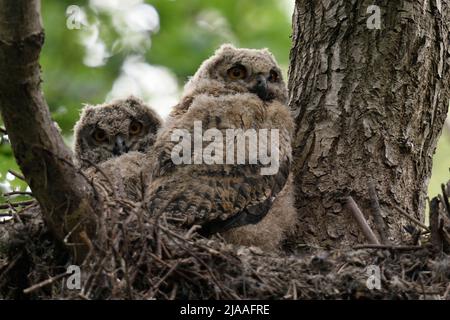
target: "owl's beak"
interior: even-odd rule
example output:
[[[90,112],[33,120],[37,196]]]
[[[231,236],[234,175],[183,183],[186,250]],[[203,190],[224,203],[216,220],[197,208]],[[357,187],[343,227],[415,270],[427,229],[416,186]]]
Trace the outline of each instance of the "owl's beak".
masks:
[[[116,138],[113,150],[113,154],[117,156],[121,155],[128,152],[128,148],[124,139],[121,135],[117,135]]]
[[[262,75],[258,75],[256,79],[256,83],[250,91],[258,95],[259,98],[265,101],[269,100],[270,95],[269,94],[268,86],[266,78],[261,74]]]

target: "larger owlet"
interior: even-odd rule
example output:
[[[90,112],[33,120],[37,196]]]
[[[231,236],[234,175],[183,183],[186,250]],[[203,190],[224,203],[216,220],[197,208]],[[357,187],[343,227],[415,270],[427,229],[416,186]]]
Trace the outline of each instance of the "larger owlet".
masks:
[[[161,125],[161,119],[153,110],[137,98],[131,97],[123,100],[117,100],[106,104],[94,106],[86,106],[83,110],[80,119],[75,126],[75,142],[74,151],[76,164],[86,172],[87,176],[104,185],[112,191],[120,192],[121,196],[135,200],[140,200],[144,188],[141,175],[142,165],[147,162],[147,155],[154,144],[157,132]]]
[[[296,216],[293,204],[292,180],[290,176],[291,154],[291,139],[295,125],[286,104],[287,92],[279,67],[269,50],[237,49],[230,45],[223,45],[212,57],[205,61],[186,86],[181,102],[175,107],[161,131],[154,146],[154,167],[151,174],[152,182],[147,194],[148,208],[152,213],[188,227],[194,224],[202,225],[201,233],[205,235],[220,233],[228,240],[236,244],[257,245],[267,249],[277,249],[285,233],[295,225]],[[273,157],[275,163],[268,164],[267,158],[261,156],[265,151]],[[204,135],[198,137],[200,130]],[[275,169],[269,170],[272,165]]]

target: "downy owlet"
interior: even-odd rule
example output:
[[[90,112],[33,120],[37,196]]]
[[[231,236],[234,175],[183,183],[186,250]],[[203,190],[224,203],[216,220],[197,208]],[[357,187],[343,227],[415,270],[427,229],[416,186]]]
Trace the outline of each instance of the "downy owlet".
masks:
[[[272,54],[268,50],[240,49],[224,44],[212,57],[206,60],[186,85],[181,101],[173,110],[158,136],[153,149],[154,165],[150,175],[152,180],[147,195],[148,209],[153,214],[162,216],[166,221],[180,224],[186,227],[196,224],[201,226],[200,233],[206,236],[220,232],[227,241],[241,245],[256,245],[268,250],[277,250],[285,234],[295,226],[296,214],[293,204],[293,189],[290,174],[291,156],[291,140],[294,128],[293,120],[286,104],[287,92],[280,70]]]

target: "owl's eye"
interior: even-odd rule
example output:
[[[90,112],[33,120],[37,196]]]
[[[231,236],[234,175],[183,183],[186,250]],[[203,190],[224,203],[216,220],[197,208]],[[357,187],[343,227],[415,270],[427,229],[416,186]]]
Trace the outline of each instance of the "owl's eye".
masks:
[[[273,70],[271,70],[270,73],[268,80],[271,82],[278,82],[280,78],[280,77],[277,71]]]
[[[132,121],[130,125],[129,130],[130,135],[136,135],[140,134],[143,128],[143,124],[137,121]]]
[[[229,69],[228,69],[227,73],[228,77],[232,80],[238,80],[243,79],[247,77],[247,71],[245,67],[241,65],[237,65],[233,67]]]
[[[96,141],[101,143],[106,141],[107,139],[107,135],[105,131],[101,129],[97,128],[93,133],[93,137]]]

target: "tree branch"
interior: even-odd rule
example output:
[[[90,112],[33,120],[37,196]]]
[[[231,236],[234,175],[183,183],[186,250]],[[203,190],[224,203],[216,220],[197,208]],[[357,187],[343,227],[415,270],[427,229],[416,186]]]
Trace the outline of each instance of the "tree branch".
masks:
[[[46,223],[59,240],[64,240],[65,234],[86,217],[93,217],[94,205],[91,188],[72,163],[72,155],[52,121],[49,110],[40,87],[41,79],[40,75],[39,56],[44,40],[44,32],[42,27],[39,0],[0,0],[0,80],[0,110],[13,150],[16,160],[41,207]],[[75,239],[85,228],[88,234],[94,234],[92,219],[85,219],[90,222],[82,224],[79,231],[74,233]],[[82,253],[83,249],[79,247],[75,251],[76,255]]]

